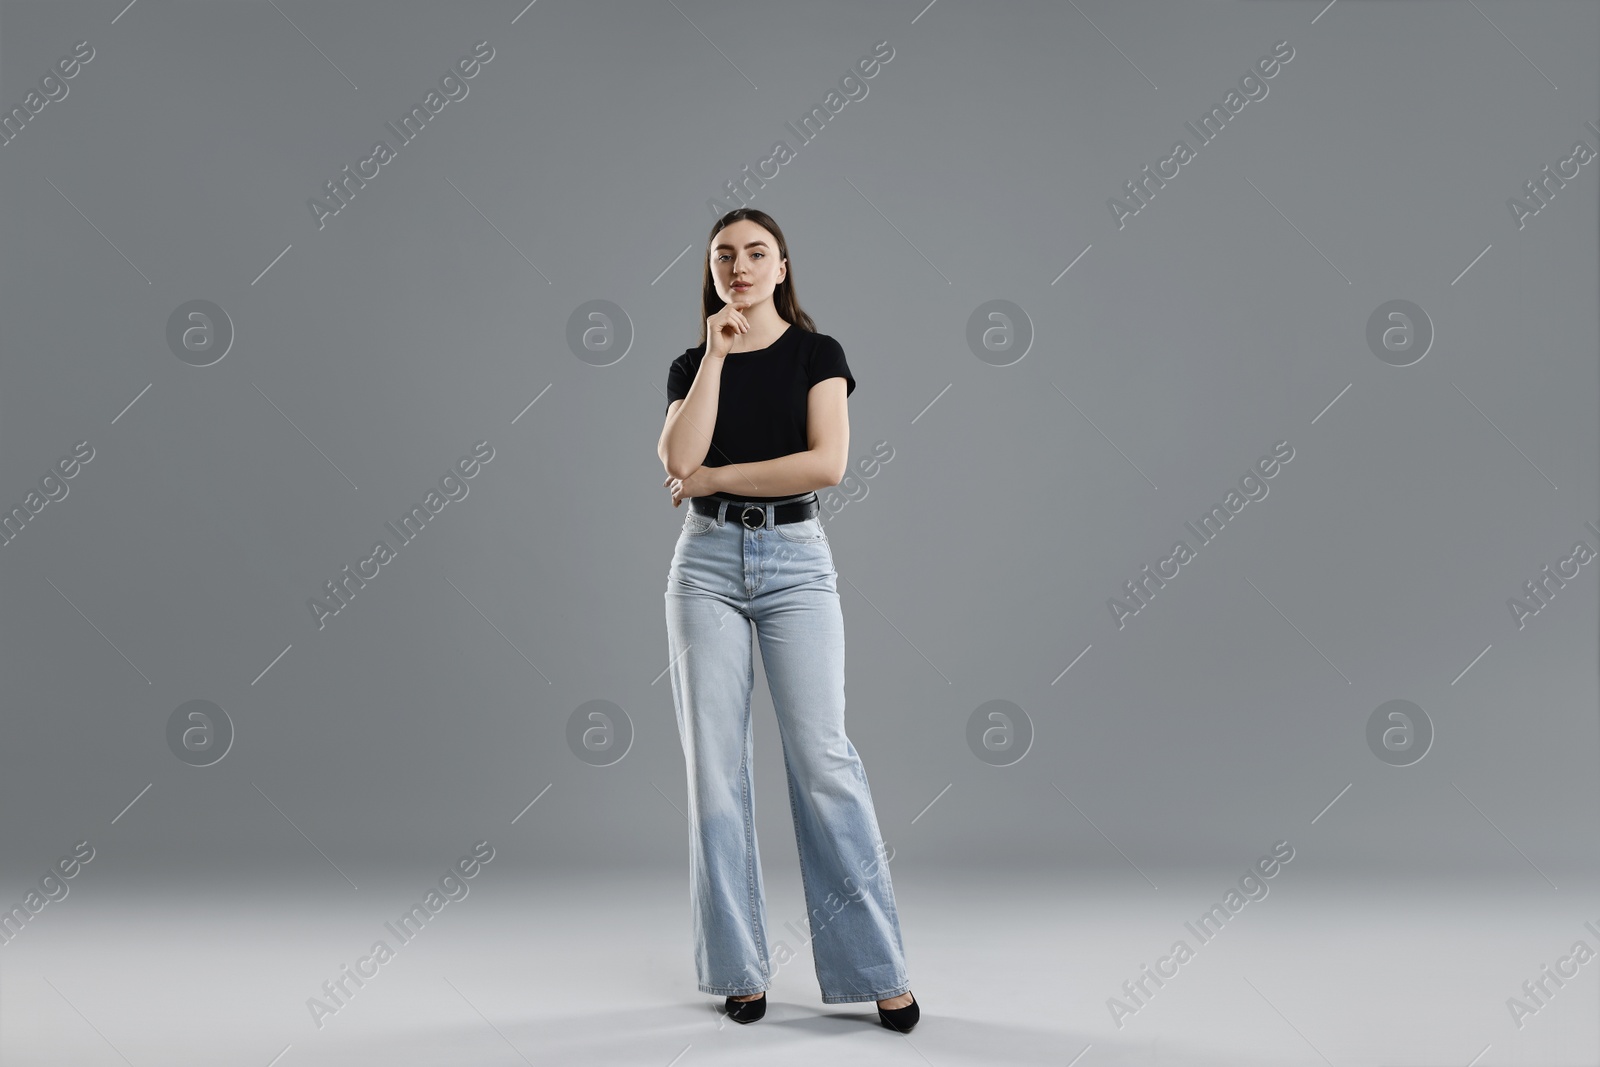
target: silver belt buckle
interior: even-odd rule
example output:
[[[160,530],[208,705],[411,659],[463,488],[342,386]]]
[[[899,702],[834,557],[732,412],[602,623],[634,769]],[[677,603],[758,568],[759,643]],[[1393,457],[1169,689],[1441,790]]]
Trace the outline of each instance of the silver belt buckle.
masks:
[[[742,525],[748,529],[756,529],[765,526],[765,510],[763,506],[748,503],[741,512],[740,519]],[[754,514],[754,523],[750,520]]]

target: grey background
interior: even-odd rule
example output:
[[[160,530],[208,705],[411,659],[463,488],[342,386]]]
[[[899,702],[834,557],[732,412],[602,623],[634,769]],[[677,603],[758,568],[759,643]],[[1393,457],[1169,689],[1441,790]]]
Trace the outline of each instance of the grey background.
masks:
[[[1600,120],[1595,51],[1600,7],[1585,3],[1247,4],[534,4],[142,3],[5,3],[0,104],[11,108],[80,39],[98,54],[1,154],[5,308],[0,500],[9,509],[80,439],[96,456],[2,554],[7,693],[0,761],[0,890],[9,903],[81,838],[94,843],[96,889],[206,875],[326,886],[403,869],[406,889],[487,837],[504,867],[611,877],[633,867],[683,873],[683,767],[668,683],[662,593],[677,526],[655,454],[668,362],[695,340],[701,250],[722,185],[784,138],[798,153],[751,201],[785,226],[801,303],[851,358],[851,457],[888,440],[895,456],[829,524],[849,638],[849,719],[890,845],[911,865],[1089,870],[1241,869],[1281,838],[1295,844],[1308,879],[1446,873],[1553,883],[1596,869],[1596,564],[1519,631],[1505,602],[1597,523],[1596,160],[1519,233],[1505,202]],[[1295,451],[1271,486],[1121,631],[1105,604],[1281,440]],[[1296,55],[1226,130],[1119,232],[1105,203],[1283,39]],[[320,632],[305,604],[483,438],[496,458]],[[494,60],[320,232],[305,204],[485,38]],[[793,863],[775,723],[757,668],[758,808],[770,864]],[[1424,360],[1396,369],[1366,348],[1367,316],[1396,297],[1421,304],[1437,332]],[[225,760],[195,769],[168,750],[167,718],[192,698],[218,703],[238,733]],[[1437,734],[1420,764],[1392,768],[1367,749],[1367,717],[1392,698],[1422,706]],[[226,358],[197,369],[166,346],[168,315],[193,298],[220,304],[237,332]],[[995,698],[1017,703],[1034,731],[1027,757],[1005,769],[978,760],[965,740],[972,710]],[[1025,359],[992,367],[965,342],[970,314],[992,298],[1020,305],[1035,335]],[[598,698],[624,709],[634,736],[619,763],[591,767],[566,742],[573,710]],[[626,355],[596,367],[567,343],[570,316],[591,299],[625,310]],[[895,54],[811,144],[787,130],[883,39]]]

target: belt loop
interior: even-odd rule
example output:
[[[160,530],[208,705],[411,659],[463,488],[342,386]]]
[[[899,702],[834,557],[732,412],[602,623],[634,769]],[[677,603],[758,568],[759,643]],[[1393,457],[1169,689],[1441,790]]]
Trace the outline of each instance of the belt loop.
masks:
[[[728,504],[726,500],[722,500],[718,506],[716,516],[719,526],[725,524],[725,517]]]
[[[775,529],[775,504],[767,504],[764,509],[765,513],[765,527],[768,531]]]

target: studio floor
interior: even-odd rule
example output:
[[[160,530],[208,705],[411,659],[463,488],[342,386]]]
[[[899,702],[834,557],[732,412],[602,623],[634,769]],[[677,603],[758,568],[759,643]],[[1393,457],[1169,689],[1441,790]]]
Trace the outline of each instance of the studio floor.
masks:
[[[97,885],[84,878],[0,950],[0,1062],[10,1067],[125,1065],[283,1067],[578,1064],[959,1065],[1030,1064],[1082,1067],[1296,1067],[1590,1065],[1600,1062],[1600,963],[1570,957],[1577,942],[1600,949],[1597,885],[1551,884],[1531,872],[1491,883],[1468,880],[1333,879],[1290,865],[1204,942],[1190,928],[1233,884],[1236,872],[1087,876],[1070,872],[979,874],[897,863],[894,872],[909,965],[923,1020],[910,1036],[880,1028],[873,1004],[822,1005],[808,948],[798,880],[768,872],[768,934],[799,952],[774,976],[766,1018],[745,1027],[723,1017],[721,1001],[694,988],[686,872],[551,877],[488,867],[407,943],[385,927],[430,887],[432,871],[360,876],[359,888],[319,872],[275,887],[211,881]],[[338,1007],[315,1019],[310,1003],[381,939],[394,954]],[[1125,990],[1183,940],[1191,954],[1137,1000]],[[1549,992],[1538,1004],[1523,989],[1542,981]],[[1545,976],[1563,968],[1577,972],[1558,985]],[[1513,1015],[1512,997],[1533,1009]]]

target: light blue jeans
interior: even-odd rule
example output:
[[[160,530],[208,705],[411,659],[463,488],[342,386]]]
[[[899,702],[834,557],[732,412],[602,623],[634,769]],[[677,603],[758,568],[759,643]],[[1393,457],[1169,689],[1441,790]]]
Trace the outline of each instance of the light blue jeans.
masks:
[[[665,600],[672,691],[687,770],[692,910],[698,990],[712,995],[750,995],[767,989],[775,970],[767,936],[764,893],[754,819],[751,714],[754,626],[779,727],[807,910],[809,937],[823,1003],[876,1001],[910,991],[888,863],[862,761],[845,732],[843,620],[830,545],[819,518],[776,525],[768,502],[763,526],[751,530],[740,522],[741,505],[723,502],[714,517],[687,510],[671,563]],[[779,966],[796,950],[782,938],[773,945]],[[804,934],[787,923],[791,938]]]

